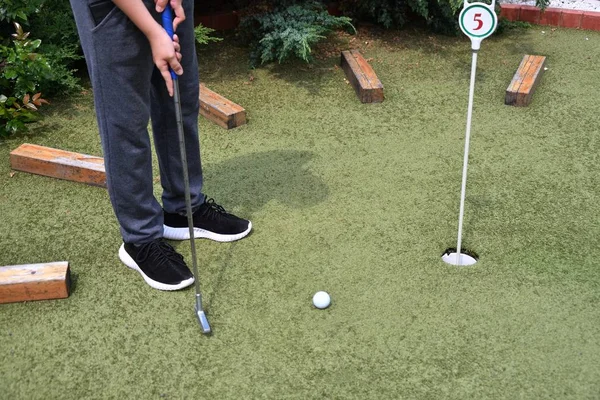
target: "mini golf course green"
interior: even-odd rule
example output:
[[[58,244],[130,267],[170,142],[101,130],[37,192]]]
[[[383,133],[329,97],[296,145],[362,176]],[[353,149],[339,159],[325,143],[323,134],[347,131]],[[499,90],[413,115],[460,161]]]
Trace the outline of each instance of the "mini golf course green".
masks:
[[[255,232],[240,242],[225,244],[197,241],[206,308],[215,334],[202,336],[193,312],[193,289],[169,294],[154,290],[118,261],[119,232],[105,189],[22,173],[10,174],[9,152],[25,142],[101,156],[90,91],[44,108],[45,119],[33,126],[31,132],[0,142],[0,266],[69,260],[75,282],[69,299],[0,305],[0,398],[7,399],[193,399],[295,398],[303,399],[597,399],[600,393],[600,98],[600,33],[538,27],[525,30],[512,30],[484,41],[479,57],[463,244],[481,256],[475,267],[455,268],[440,261],[443,250],[455,245],[471,56],[469,40],[409,31],[380,34],[361,31],[356,39],[343,35],[318,49],[315,65],[291,64],[248,70],[246,52],[229,40],[200,51],[201,76],[207,86],[246,108],[250,123],[229,132],[203,119],[200,123],[206,193],[230,210],[252,220]],[[385,102],[374,105],[361,104],[338,67],[340,50],[357,47],[370,61],[385,87]],[[504,93],[524,54],[547,55],[547,69],[529,108],[504,106]],[[333,303],[326,311],[313,309],[310,298],[318,289],[330,292]],[[189,259],[189,243],[176,243],[177,248]]]

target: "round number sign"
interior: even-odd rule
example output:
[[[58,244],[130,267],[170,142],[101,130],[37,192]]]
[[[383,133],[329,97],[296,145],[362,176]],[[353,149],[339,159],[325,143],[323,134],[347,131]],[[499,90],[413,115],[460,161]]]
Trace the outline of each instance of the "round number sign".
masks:
[[[495,31],[497,24],[497,17],[492,6],[482,3],[473,3],[465,6],[459,17],[459,24],[463,32],[472,39],[473,44],[478,50],[480,41],[488,37]]]

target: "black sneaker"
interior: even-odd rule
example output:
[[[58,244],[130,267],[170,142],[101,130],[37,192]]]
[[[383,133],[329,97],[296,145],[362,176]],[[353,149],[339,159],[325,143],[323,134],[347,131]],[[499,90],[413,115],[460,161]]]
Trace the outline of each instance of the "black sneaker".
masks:
[[[215,203],[213,199],[209,199],[202,204],[193,214],[194,228],[194,238],[206,238],[220,242],[229,242],[238,240],[248,235],[252,228],[251,222],[228,213],[219,205]],[[185,240],[190,239],[187,217],[183,215],[164,212],[164,231],[163,236],[168,239],[175,240]]]
[[[168,291],[178,290],[194,284],[194,278],[181,255],[177,253],[173,247],[161,239],[158,239],[145,244],[137,245],[129,243],[124,243],[120,248],[119,253],[119,257],[126,266],[139,272],[147,283],[152,287],[156,289]]]

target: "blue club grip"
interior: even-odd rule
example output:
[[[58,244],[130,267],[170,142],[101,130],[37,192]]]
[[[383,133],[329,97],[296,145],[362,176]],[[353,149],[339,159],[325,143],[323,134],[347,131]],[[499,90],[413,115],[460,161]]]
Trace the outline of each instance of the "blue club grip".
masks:
[[[167,4],[162,14],[162,25],[165,30],[172,40],[174,35],[173,24],[173,13],[170,4]],[[177,80],[178,76],[171,68],[170,71],[173,80]]]

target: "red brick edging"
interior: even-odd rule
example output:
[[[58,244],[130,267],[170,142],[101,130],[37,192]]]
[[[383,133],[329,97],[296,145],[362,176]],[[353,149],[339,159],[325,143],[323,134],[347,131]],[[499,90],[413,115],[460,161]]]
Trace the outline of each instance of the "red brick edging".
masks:
[[[547,8],[544,12],[536,7],[523,5],[509,4],[502,4],[500,16],[512,21],[517,21],[528,22],[533,24],[546,25],[568,28],[573,28],[589,30],[600,31],[600,12],[571,10],[556,8]]]
[[[500,16],[512,21],[520,21],[543,25],[548,25],[567,28],[575,28],[589,30],[600,31],[600,12],[580,11],[556,8],[548,8],[543,11],[536,7],[523,5],[509,4],[502,4]],[[205,26],[218,30],[227,30],[234,29],[239,25],[240,19],[236,11],[227,13],[218,13],[207,15],[195,15],[195,24],[201,23]],[[334,15],[340,15],[339,10],[333,5],[328,7],[329,12]]]

